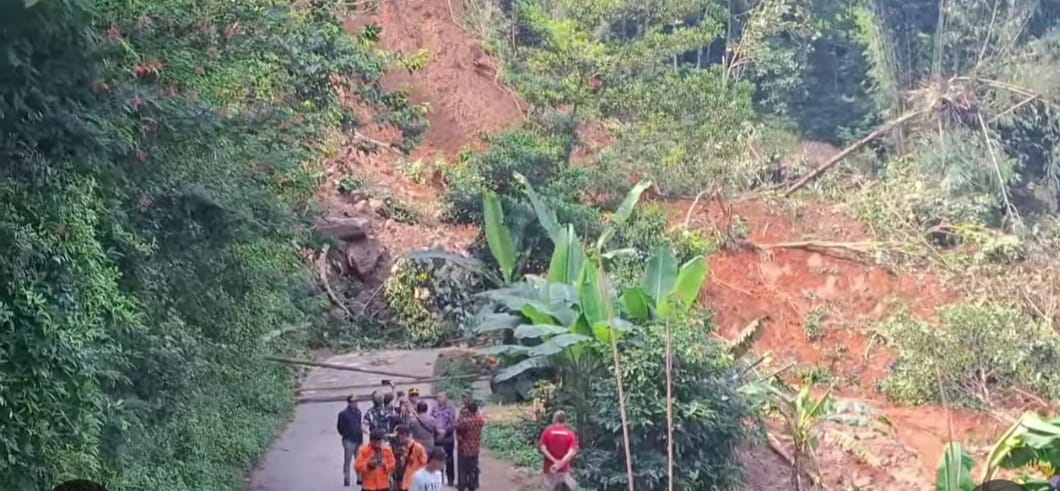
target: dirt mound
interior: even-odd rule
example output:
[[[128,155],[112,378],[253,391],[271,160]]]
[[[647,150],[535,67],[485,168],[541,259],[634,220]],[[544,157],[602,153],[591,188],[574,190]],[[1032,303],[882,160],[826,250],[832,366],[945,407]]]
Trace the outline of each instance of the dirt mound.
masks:
[[[407,86],[413,103],[428,105],[430,126],[424,143],[415,153],[420,156],[432,156],[438,153],[451,157],[463,146],[522,120],[523,114],[522,104],[511,91],[498,82],[498,62],[487,54],[480,41],[455,22],[460,19],[462,2],[411,0],[391,0],[381,3],[378,15],[348,22],[348,28],[355,29],[368,22],[374,22],[382,27],[381,46],[395,55],[409,55],[426,48],[431,58],[422,70],[412,74],[398,70],[391,72],[384,81],[384,86],[393,91]]]

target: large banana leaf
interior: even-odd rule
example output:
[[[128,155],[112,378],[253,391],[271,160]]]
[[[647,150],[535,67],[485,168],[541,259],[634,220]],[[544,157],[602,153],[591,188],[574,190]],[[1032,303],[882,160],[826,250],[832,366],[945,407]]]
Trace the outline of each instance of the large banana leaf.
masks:
[[[521,173],[515,173],[514,178],[523,185],[540,224],[545,230],[552,242],[558,245],[561,239],[563,228],[559,223],[554,211],[550,209],[536,192],[526,178]]]
[[[937,472],[936,491],[973,491],[975,484],[972,478],[972,469],[974,465],[974,459],[955,442],[951,442],[946,447]]]
[[[514,332],[514,336],[519,339],[530,338],[538,338],[563,334],[568,333],[569,329],[565,326],[552,325],[548,324],[542,324],[528,325],[524,324],[515,328]]]
[[[602,273],[592,261],[587,261],[584,265],[582,278],[579,288],[579,295],[582,314],[592,327],[600,322],[608,321],[615,311],[609,303],[611,299],[607,292],[606,279]]]
[[[504,313],[493,313],[484,315],[480,318],[475,329],[478,333],[492,332],[507,329],[514,329],[522,321],[522,317]]]
[[[644,191],[651,186],[651,181],[641,181],[630,190],[616,211],[612,216],[610,223],[598,239],[595,248],[596,251],[601,251],[614,232],[616,226],[620,225],[627,221],[641,197]]]
[[[640,321],[645,321],[650,319],[651,313],[649,305],[649,299],[641,287],[633,287],[625,289],[620,299],[627,313],[634,319]]]
[[[708,273],[706,260],[701,256],[693,259],[682,265],[676,279],[673,292],[657,305],[659,318],[667,318],[673,315],[686,312],[695,304]]]
[[[483,197],[483,204],[487,243],[494,258],[500,266],[502,275],[506,283],[511,283],[516,261],[516,252],[510,232],[505,225],[503,211],[498,197],[493,192],[484,192]]]
[[[555,284],[566,284],[575,282],[580,272],[585,259],[585,255],[581,244],[572,226],[568,225],[566,230],[561,233],[559,239],[555,244],[549,267],[548,282]]]
[[[501,369],[494,378],[494,382],[503,382],[516,377],[523,373],[533,369],[546,367],[550,364],[546,356],[537,356],[525,359],[517,363]]]
[[[649,260],[643,282],[644,291],[657,305],[673,291],[678,273],[678,265],[672,249],[667,245],[657,247],[654,254]]]
[[[987,466],[982,477],[983,481],[991,479],[999,469],[1017,469],[1035,462],[1046,462],[1055,467],[1060,466],[1060,420],[1046,421],[1036,414],[1027,412],[1020,419],[1002,435],[987,457]]]
[[[555,355],[572,346],[590,339],[589,337],[572,333],[566,333],[552,337],[540,344],[532,347],[526,353],[531,356],[550,356]]]

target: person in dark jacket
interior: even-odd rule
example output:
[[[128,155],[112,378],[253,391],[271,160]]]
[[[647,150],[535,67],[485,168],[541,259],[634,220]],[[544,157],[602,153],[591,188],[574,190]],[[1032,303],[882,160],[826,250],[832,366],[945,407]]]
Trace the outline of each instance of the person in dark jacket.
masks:
[[[354,396],[350,395],[347,399],[347,407],[338,414],[337,423],[337,430],[340,436],[344,452],[343,465],[343,472],[344,486],[350,487],[351,473],[351,462],[356,454],[363,441],[362,417]]]

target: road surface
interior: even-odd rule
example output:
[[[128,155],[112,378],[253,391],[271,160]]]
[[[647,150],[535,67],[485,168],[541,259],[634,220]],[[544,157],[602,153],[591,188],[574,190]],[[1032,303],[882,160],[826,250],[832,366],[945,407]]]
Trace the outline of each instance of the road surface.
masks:
[[[342,465],[343,453],[340,440],[335,428],[337,414],[345,407],[345,402],[299,404],[293,419],[271,446],[248,478],[247,491],[336,491],[354,489],[342,487]],[[412,351],[386,351],[346,354],[333,357],[326,362],[364,368],[431,377],[434,364],[441,350],[416,350]],[[509,464],[495,459],[484,450],[481,456],[481,491],[512,491],[522,489],[527,481],[526,476]],[[312,371],[303,383],[305,387],[334,385],[381,384],[382,379],[389,378],[397,382],[401,379],[341,370],[318,368]],[[419,387],[422,394],[429,394],[432,388],[429,383]],[[359,394],[371,393],[371,389],[355,391]],[[363,413],[369,404],[363,403],[361,408]]]

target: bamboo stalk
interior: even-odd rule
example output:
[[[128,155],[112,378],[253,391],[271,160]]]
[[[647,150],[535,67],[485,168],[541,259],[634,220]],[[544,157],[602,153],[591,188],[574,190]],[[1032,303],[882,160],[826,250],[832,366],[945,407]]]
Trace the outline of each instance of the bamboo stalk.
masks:
[[[617,332],[614,328],[614,313],[610,302],[604,302],[608,317],[611,322],[611,333],[610,337],[612,352],[614,360],[614,373],[618,392],[620,416],[623,435],[623,440],[626,463],[628,486],[628,491],[635,491],[631,446],[626,405],[622,377],[622,372],[617,340]],[[598,288],[603,299],[608,297],[605,286],[606,277],[604,274],[602,257],[597,255],[598,267],[596,272],[598,276]]]
[[[672,335],[671,322],[667,321],[665,327],[665,352],[666,398],[667,438],[668,484],[668,491],[674,491],[674,473],[673,412],[672,375]]]
[[[431,383],[443,380],[488,379],[492,376],[485,374],[476,374],[474,375],[465,375],[449,377],[434,377],[397,382],[393,382],[392,385],[397,386],[411,385]],[[296,389],[296,393],[301,393],[315,391],[346,390],[365,389],[385,386],[381,381],[379,383],[371,384],[339,385],[311,387],[301,387]]]
[[[845,148],[822,165],[818,167],[789,187],[783,194],[784,197],[788,197],[796,191],[813,181],[825,172],[839,163],[859,149],[894,128],[920,114],[920,111],[912,111],[901,116],[895,119],[885,123],[856,142]]]
[[[417,376],[393,372],[378,370],[367,369],[338,364],[283,358],[280,357],[266,356],[266,360],[287,364],[311,366],[321,368],[326,368],[378,375],[410,379],[417,379]]]
[[[296,398],[296,404],[317,403],[323,403],[347,401],[349,396],[347,395],[329,395],[325,396],[301,396]],[[357,402],[366,402],[372,400],[372,395],[359,395],[353,396],[353,400]],[[433,395],[420,395],[420,399],[434,400],[436,397]]]

